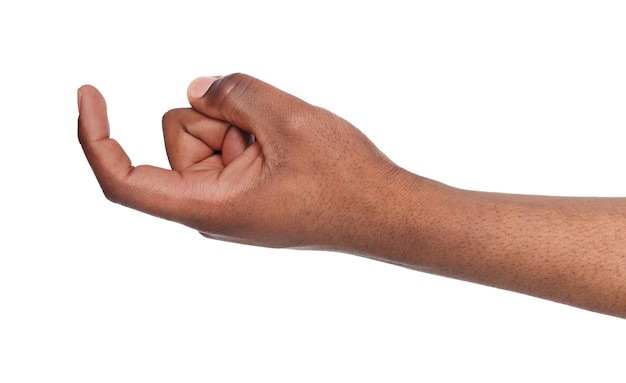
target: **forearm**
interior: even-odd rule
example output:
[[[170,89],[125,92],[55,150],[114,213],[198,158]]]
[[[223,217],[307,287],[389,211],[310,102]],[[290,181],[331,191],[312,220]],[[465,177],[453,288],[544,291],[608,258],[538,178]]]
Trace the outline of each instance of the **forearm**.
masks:
[[[431,273],[519,292],[599,312],[626,317],[626,199],[610,198],[573,198],[517,195],[475,192],[456,189],[420,177],[404,174],[405,180],[384,199],[385,203],[376,212],[378,224],[367,225],[370,232],[360,238],[359,244],[352,249],[355,253]]]

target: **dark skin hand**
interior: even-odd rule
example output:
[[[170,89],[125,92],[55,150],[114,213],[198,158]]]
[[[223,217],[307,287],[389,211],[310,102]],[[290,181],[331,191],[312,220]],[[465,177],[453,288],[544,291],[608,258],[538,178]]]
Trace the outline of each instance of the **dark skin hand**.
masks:
[[[165,144],[172,171],[143,165],[134,168],[119,144],[110,139],[104,100],[95,88],[87,86],[80,89],[79,139],[106,196],[113,201],[161,217],[183,223],[213,238],[271,247],[316,247],[344,230],[337,225],[343,216],[352,216],[353,205],[359,201],[351,193],[360,193],[365,184],[376,182],[386,184],[386,173],[399,171],[370,141],[347,122],[327,111],[310,105],[294,97],[246,76],[221,78],[205,97],[189,99],[194,109],[173,109],[162,118]],[[249,105],[245,111],[236,108],[241,102]],[[251,134],[256,138],[250,145]]]
[[[329,250],[351,253],[437,274],[520,292],[611,315],[626,317],[626,200],[619,198],[578,198],[531,196],[465,191],[417,176],[395,165],[349,122],[249,76],[237,74],[214,79],[204,77],[191,83],[188,93],[191,108],[171,110],[163,117],[163,131],[171,170],[147,166],[134,167],[120,145],[110,137],[104,98],[91,85],[79,88],[79,140],[104,193],[111,201],[186,225],[211,238],[262,246]]]

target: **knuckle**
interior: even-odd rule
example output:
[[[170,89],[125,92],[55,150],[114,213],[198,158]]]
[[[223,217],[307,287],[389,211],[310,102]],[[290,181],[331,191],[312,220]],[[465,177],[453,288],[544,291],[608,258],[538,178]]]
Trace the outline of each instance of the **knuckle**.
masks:
[[[119,174],[115,175],[111,174],[105,174],[98,178],[99,184],[106,199],[113,203],[125,206],[128,204],[129,194],[128,184],[127,180],[128,174],[123,175]]]
[[[170,110],[163,114],[162,119],[162,125],[163,127],[167,126],[172,119],[173,119],[173,115],[175,112],[175,110]]]
[[[104,195],[107,200],[113,203],[118,204],[122,204],[122,201],[120,193],[114,188],[110,187],[102,187],[102,190]]]
[[[231,115],[237,110],[241,110],[238,107],[244,95],[257,88],[254,85],[257,80],[254,78],[248,75],[240,73],[235,73],[219,78],[217,81],[210,89],[208,94],[211,99],[210,101],[216,105],[227,115]]]
[[[244,89],[248,87],[251,83],[256,80],[252,77],[242,73],[234,73],[229,75],[221,77],[213,85],[210,90],[213,89],[217,92],[217,96],[222,96],[219,98],[227,97],[233,93],[240,93]]]
[[[180,114],[182,109],[172,109],[163,114],[162,119],[162,126],[164,130],[168,128],[170,126],[177,123],[180,119]]]

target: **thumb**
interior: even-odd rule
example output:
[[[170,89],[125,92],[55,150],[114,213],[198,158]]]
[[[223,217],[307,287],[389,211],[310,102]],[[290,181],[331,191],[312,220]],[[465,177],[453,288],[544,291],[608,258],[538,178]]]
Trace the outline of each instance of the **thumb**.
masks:
[[[195,80],[188,87],[188,99],[193,109],[209,117],[225,121],[247,132],[252,133],[261,144],[268,141],[268,138],[287,128],[293,127],[294,117],[310,108],[309,104],[293,96],[255,78],[242,74],[233,74],[223,77],[202,77]]]

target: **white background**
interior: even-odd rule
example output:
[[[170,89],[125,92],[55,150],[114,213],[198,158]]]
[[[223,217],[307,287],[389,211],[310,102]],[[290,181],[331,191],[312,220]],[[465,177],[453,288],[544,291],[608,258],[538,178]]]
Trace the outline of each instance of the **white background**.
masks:
[[[195,76],[246,72],[311,102],[330,109],[355,124],[398,164],[414,172],[461,188],[505,192],[564,195],[626,196],[624,134],[626,119],[626,7],[621,1],[454,1],[304,2],[206,1],[137,2],[43,1],[3,2],[0,6],[0,163],[2,167],[0,257],[0,382],[413,382],[624,381],[625,321],[517,294],[424,274],[343,254],[262,249],[205,240],[193,230],[111,204],[104,199],[76,140],[76,90],[83,82],[97,85],[108,99],[113,136],[123,143],[134,162],[167,166],[159,122],[164,111],[186,105],[186,86]]]

